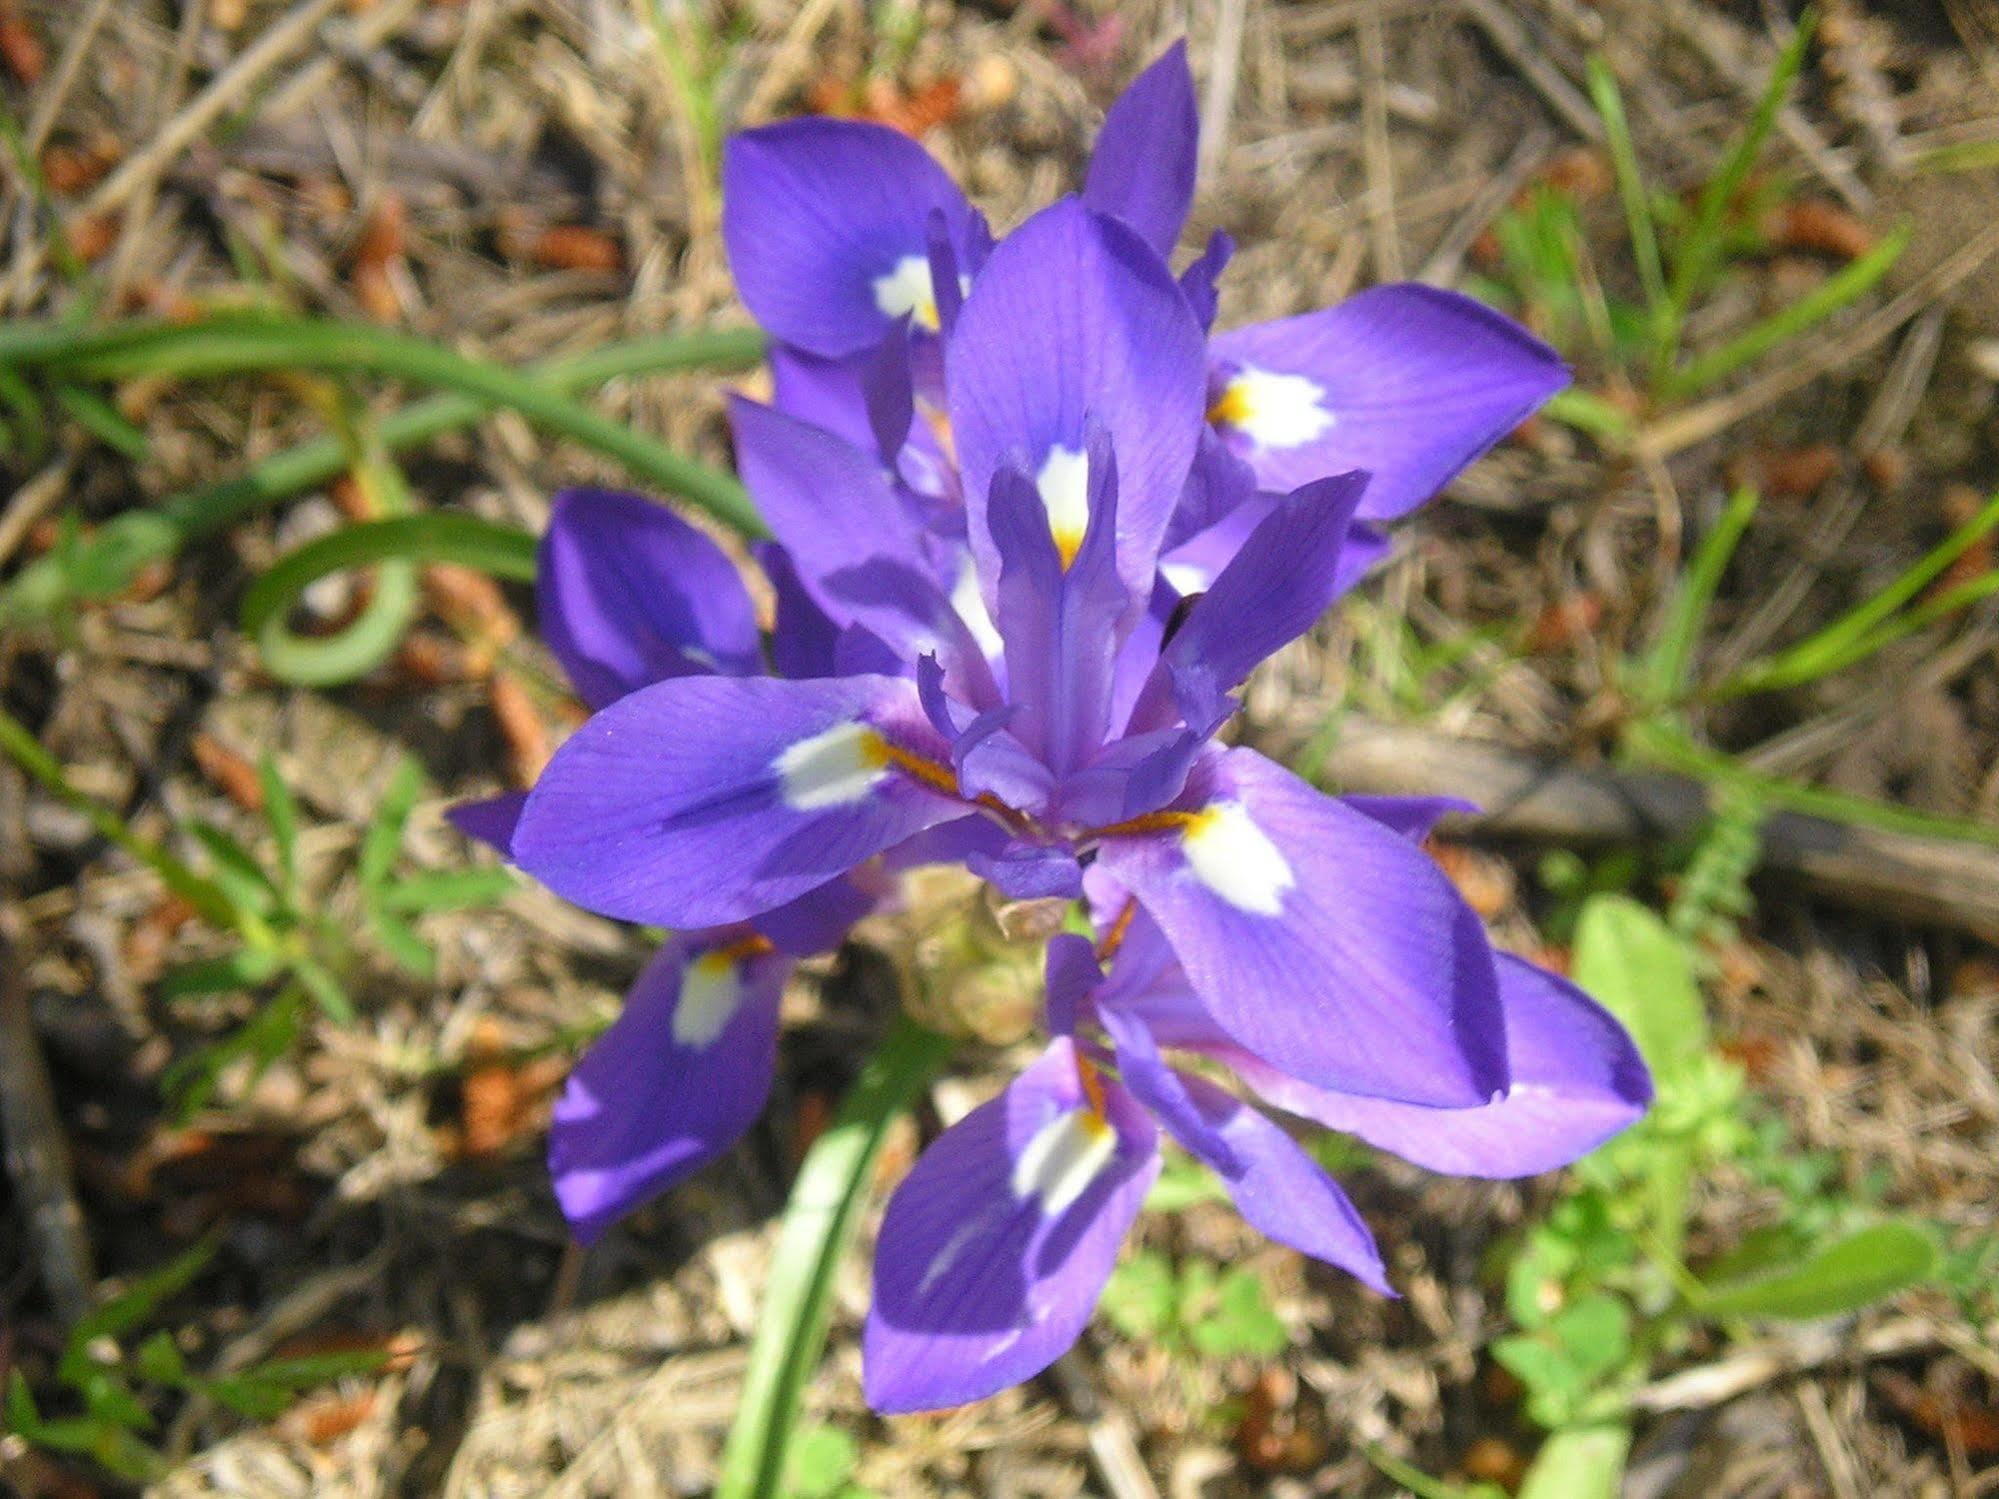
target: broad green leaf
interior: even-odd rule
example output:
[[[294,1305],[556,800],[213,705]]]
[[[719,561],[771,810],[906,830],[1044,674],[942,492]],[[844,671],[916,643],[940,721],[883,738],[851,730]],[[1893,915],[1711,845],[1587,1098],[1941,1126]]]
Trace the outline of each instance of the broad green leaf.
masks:
[[[1663,1084],[1699,1056],[1706,1047],[1708,1035],[1703,1002],[1687,949],[1664,921],[1638,902],[1617,895],[1600,895],[1587,902],[1580,914],[1570,976],[1624,1023],[1657,1079]]]
[[[1238,1268],[1223,1277],[1218,1288],[1214,1310],[1190,1329],[1190,1338],[1195,1348],[1212,1357],[1247,1356],[1268,1359],[1279,1355],[1290,1342],[1287,1329],[1270,1305],[1267,1289],[1254,1271]]]
[[[1632,1435],[1629,1427],[1611,1423],[1561,1429],[1551,1434],[1537,1454],[1519,1490],[1517,1499],[1618,1499]]]
[[[155,1384],[178,1387],[187,1382],[189,1373],[185,1360],[172,1334],[164,1329],[150,1336],[135,1353],[135,1367],[145,1379]]]
[[[858,1460],[858,1447],[851,1436],[838,1428],[820,1425],[807,1428],[796,1435],[786,1469],[786,1491],[790,1499],[836,1499],[844,1490]]]
[[[1164,1256],[1154,1251],[1140,1250],[1116,1266],[1099,1302],[1101,1311],[1119,1331],[1135,1341],[1154,1340],[1164,1335],[1176,1320],[1178,1297],[1174,1270]]]
[[[1822,1248],[1791,1268],[1750,1279],[1709,1286],[1699,1309],[1716,1318],[1768,1318],[1798,1320],[1832,1316],[1855,1311],[1933,1277],[1938,1267],[1937,1247],[1930,1236],[1912,1224],[1891,1221],[1872,1226]]]
[[[1580,1298],[1561,1309],[1547,1324],[1546,1335],[1559,1343],[1568,1359],[1587,1378],[1605,1374],[1620,1366],[1631,1354],[1632,1317],[1628,1305],[1613,1296],[1599,1294]]]

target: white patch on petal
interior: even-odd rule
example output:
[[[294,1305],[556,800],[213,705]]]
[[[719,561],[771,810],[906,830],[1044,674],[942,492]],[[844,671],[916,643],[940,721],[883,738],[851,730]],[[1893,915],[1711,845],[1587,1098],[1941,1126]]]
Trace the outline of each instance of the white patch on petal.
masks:
[[[909,316],[916,327],[935,333],[941,327],[933,278],[927,256],[910,255],[901,258],[889,274],[875,278],[872,287],[877,307],[890,318]]]
[[[1003,652],[1004,643],[988,611],[981,591],[974,561],[968,554],[964,560],[950,597],[951,604],[988,660],[997,660]]]
[[[1089,523],[1089,481],[1088,460],[1086,452],[1057,445],[1050,449],[1036,477],[1036,485],[1048,514],[1052,533],[1065,567],[1082,545]]]
[[[1016,1161],[1011,1180],[1012,1191],[1019,1200],[1038,1200],[1043,1215],[1053,1218],[1074,1202],[1110,1161],[1118,1144],[1115,1132],[1102,1117],[1086,1109],[1076,1109],[1055,1117],[1037,1131]]]
[[[874,728],[863,722],[843,722],[788,747],[773,762],[785,804],[796,811],[810,811],[857,802],[887,775],[889,759],[886,742]]]
[[[1251,818],[1241,803],[1224,802],[1212,804],[1194,815],[1182,839],[1183,850],[1196,879],[1232,906],[1255,915],[1274,916],[1281,912],[1284,894],[1295,885],[1295,877],[1283,854]]]
[[[696,957],[687,966],[672,1019],[672,1036],[678,1044],[703,1049],[719,1036],[741,1005],[744,990],[737,961],[724,951],[712,951]]]
[[[1227,385],[1210,413],[1214,420],[1243,432],[1256,446],[1266,449],[1292,448],[1313,442],[1335,423],[1333,414],[1324,404],[1325,390],[1304,376],[1243,367]]]
[[[1204,592],[1212,581],[1207,569],[1193,563],[1162,563],[1159,570],[1166,582],[1183,598]]]

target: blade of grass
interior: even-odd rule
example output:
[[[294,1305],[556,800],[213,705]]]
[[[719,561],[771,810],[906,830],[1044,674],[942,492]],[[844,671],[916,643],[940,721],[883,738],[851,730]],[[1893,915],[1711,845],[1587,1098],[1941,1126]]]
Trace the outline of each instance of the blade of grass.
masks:
[[[1798,685],[1861,659],[1854,648],[1888,628],[1895,615],[1999,522],[1999,494],[1995,494],[1972,519],[1928,552],[1882,590],[1804,640],[1746,667],[1716,688],[1715,698],[1731,698]],[[1885,646],[1893,636],[1878,641]]]
[[[385,328],[336,322],[259,316],[216,319],[193,325],[143,325],[76,337],[41,357],[46,368],[80,377],[112,380],[144,375],[186,378],[305,368],[399,378],[453,390],[513,409],[550,431],[620,461],[634,474],[678,494],[751,537],[767,534],[744,489],[733,477],[687,459],[653,438],[613,421],[504,365],[464,355]]]
[[[248,938],[252,925],[269,941],[268,929],[234,904],[219,887],[162,846],[134,832],[120,815],[72,785],[60,764],[15,717],[0,708],[0,749],[51,793],[85,817],[98,834],[155,872],[169,890],[183,899],[206,920],[222,929],[242,931]]]
[[[830,1317],[833,1274],[851,1243],[888,1127],[943,1064],[957,1043],[904,1019],[899,1020],[857,1078],[831,1128],[810,1148],[793,1187],[766,1283],[766,1297],[715,1492],[715,1499],[771,1499],[778,1493],[803,1391],[821,1356]]]
[[[1636,155],[1619,86],[1613,72],[1601,57],[1591,56],[1587,66],[1589,92],[1603,124],[1640,281],[1644,291],[1651,331],[1658,338],[1670,306],[1661,262],[1652,207]]]
[[[1816,8],[1809,8],[1800,16],[1791,38],[1779,56],[1752,118],[1729,152],[1718,172],[1706,183],[1698,199],[1691,224],[1676,246],[1671,273],[1667,314],[1654,366],[1654,387],[1659,387],[1677,360],[1681,333],[1693,300],[1723,255],[1723,225],[1727,212],[1743,188],[1776,123],[1777,117],[1803,64],[1805,52],[1818,23]]]
[[[1638,673],[1639,691],[1646,702],[1655,707],[1665,707],[1685,692],[1695,650],[1720,581],[1758,507],[1759,495],[1744,487],[1732,495],[1717,525],[1700,544],[1677,592],[1658,639]]]
[[[325,436],[278,454],[237,477],[172,495],[155,506],[113,517],[82,545],[85,557],[66,560],[48,556],[29,564],[0,591],[0,621],[46,617],[73,598],[70,573],[87,571],[96,580],[91,597],[119,591],[147,563],[171,557],[189,543],[227,528],[243,517],[328,482],[349,467],[349,453],[337,439]],[[525,377],[560,394],[573,395],[618,378],[697,368],[734,368],[756,363],[766,346],[761,332],[748,330],[713,330],[645,338],[534,367]],[[500,403],[472,395],[453,393],[430,397],[387,414],[375,424],[375,438],[391,453],[403,451],[474,423]],[[58,346],[73,333],[43,325],[0,326],[0,397],[14,381],[32,406],[32,395],[9,361]]]
[[[1729,342],[1667,375],[1665,392],[1674,399],[1691,396],[1801,334],[1873,289],[1897,262],[1909,243],[1911,230],[1904,224],[1868,252],[1846,265],[1810,293],[1749,328]]]

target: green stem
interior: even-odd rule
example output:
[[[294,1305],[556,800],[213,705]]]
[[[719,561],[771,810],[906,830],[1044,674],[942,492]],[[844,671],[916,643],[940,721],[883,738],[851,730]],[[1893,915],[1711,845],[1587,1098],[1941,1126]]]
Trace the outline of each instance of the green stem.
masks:
[[[800,1401],[820,1358],[829,1326],[833,1275],[851,1243],[888,1127],[944,1064],[957,1043],[901,1018],[857,1078],[831,1128],[810,1148],[794,1185],[767,1279],[766,1298],[715,1492],[715,1499],[771,1499],[778,1494]]]

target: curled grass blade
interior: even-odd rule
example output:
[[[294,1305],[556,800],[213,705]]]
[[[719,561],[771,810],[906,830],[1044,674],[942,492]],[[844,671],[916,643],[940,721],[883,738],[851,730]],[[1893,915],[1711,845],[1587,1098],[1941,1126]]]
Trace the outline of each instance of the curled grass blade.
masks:
[[[946,1061],[956,1042],[900,1019],[862,1071],[842,1105],[836,1121],[809,1151],[794,1184],[766,1283],[765,1301],[715,1492],[716,1499],[771,1499],[780,1492],[788,1446],[797,1427],[800,1399],[822,1353],[830,1316],[833,1275],[850,1245],[888,1126]]]
[[[47,617],[72,598],[117,593],[145,564],[173,556],[188,543],[224,530],[242,518],[332,480],[349,466],[352,456],[339,440],[325,436],[278,454],[234,478],[184,491],[143,510],[129,511],[105,523],[70,556],[38,558],[0,591],[0,620]],[[618,378],[686,369],[743,367],[759,360],[765,346],[761,333],[749,329],[708,331],[643,338],[534,368],[524,377],[559,394],[572,395]],[[455,392],[429,397],[386,414],[375,423],[373,436],[387,452],[398,453],[470,425],[502,403]],[[10,362],[37,347],[45,354],[73,334],[30,324],[0,330],[0,398],[8,379],[18,380]],[[33,405],[32,394],[23,382],[21,391]]]

